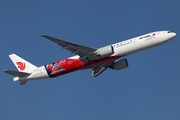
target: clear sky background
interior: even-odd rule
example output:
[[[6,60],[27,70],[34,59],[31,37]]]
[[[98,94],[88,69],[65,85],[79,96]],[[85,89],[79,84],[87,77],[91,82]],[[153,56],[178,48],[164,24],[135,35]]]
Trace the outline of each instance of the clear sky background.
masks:
[[[52,42],[39,36],[41,34],[46,34],[72,42],[92,47],[100,47],[151,32],[162,30],[170,30],[176,32],[177,36],[171,41],[163,45],[151,49],[127,56],[129,67],[126,69],[118,71],[108,69],[95,79],[90,79],[91,74],[91,70],[78,71],[52,79],[34,81],[30,81],[26,84],[20,87],[19,82],[13,82],[13,77],[2,72],[0,74],[0,120],[10,120],[14,119],[19,120],[87,120],[180,120],[180,49],[179,45],[180,21],[180,0],[128,0],[124,1],[120,0],[59,0],[25,0],[1,0],[0,9],[0,53],[1,71],[8,69],[17,70],[7,55],[15,53],[25,59],[38,66],[68,57],[74,55]]]

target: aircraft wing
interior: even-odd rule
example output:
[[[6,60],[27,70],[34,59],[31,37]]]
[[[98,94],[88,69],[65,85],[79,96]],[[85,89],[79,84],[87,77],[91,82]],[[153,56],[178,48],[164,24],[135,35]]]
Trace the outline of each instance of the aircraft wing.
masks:
[[[81,56],[79,57],[84,57],[89,55],[90,53],[92,56],[92,52],[93,53],[98,49],[88,47],[73,43],[63,40],[59,39],[46,35],[41,35],[41,36],[46,38],[56,43],[62,47],[77,55]]]

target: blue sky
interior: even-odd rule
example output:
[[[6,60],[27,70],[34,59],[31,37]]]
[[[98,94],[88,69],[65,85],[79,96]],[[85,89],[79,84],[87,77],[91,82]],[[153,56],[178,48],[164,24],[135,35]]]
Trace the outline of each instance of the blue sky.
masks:
[[[129,64],[128,68],[120,71],[116,71],[108,69],[95,79],[90,79],[91,74],[91,70],[78,71],[62,76],[56,78],[36,81],[30,81],[21,87],[18,83],[12,81],[13,77],[1,72],[0,89],[0,120],[10,120],[14,119],[23,120],[33,120],[40,119],[47,120],[51,119],[58,120],[115,120],[119,119],[128,120],[176,120],[180,119],[180,94],[180,77],[179,70],[180,66],[179,43],[179,25],[180,17],[179,15],[180,7],[179,8],[180,0],[153,0],[149,1],[139,0],[134,1],[130,0],[123,1],[117,0],[110,1],[106,0],[93,0],[89,1],[79,0],[66,0],[52,1],[48,0],[40,1],[33,0],[29,1],[17,0],[3,0],[0,5],[1,24],[0,35],[0,40],[1,70],[8,69],[17,70],[7,55],[14,53],[20,56],[38,66],[74,55],[63,49],[57,45],[39,36],[41,34],[46,34],[72,42],[92,47],[99,47],[141,35],[149,32],[163,30],[170,30],[176,32],[177,36],[171,41],[163,45],[151,49],[127,56]]]

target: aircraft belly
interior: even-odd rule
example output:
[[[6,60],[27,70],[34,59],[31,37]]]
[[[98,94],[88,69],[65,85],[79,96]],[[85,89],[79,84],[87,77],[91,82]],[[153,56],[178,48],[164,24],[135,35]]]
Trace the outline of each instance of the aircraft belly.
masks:
[[[93,68],[98,66],[102,66],[106,65],[106,67],[109,63],[109,65],[113,63],[111,62],[113,62],[121,57],[119,56],[111,56],[107,57],[95,60],[91,61],[90,62],[86,64],[82,67],[79,69],[84,69]]]

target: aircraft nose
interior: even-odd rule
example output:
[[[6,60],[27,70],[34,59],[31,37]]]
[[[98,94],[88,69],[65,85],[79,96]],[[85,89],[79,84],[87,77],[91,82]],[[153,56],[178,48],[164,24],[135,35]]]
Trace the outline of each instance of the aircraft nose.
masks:
[[[176,34],[176,33],[173,33],[175,38]]]
[[[175,37],[176,35],[176,33],[172,32],[170,33],[169,34],[169,38],[171,39]]]

